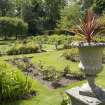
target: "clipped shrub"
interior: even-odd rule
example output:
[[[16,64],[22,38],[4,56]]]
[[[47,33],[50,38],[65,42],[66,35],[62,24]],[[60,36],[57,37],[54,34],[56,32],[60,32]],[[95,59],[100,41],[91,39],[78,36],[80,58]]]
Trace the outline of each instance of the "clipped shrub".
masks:
[[[12,65],[5,63],[7,62],[1,61],[0,62],[1,62],[0,65],[0,99],[3,101],[4,100],[8,101],[7,100],[11,99],[11,100],[19,98],[22,96],[23,96],[28,93],[31,93],[33,91],[32,87],[33,83],[32,83],[31,79],[30,79],[22,74],[16,67],[15,69]]]
[[[16,44],[14,44],[7,52],[8,55],[13,55],[24,54],[35,53],[40,52],[40,48],[37,44],[29,43],[25,43],[27,44],[23,43],[19,43],[21,44],[18,43]]]
[[[71,48],[73,49],[66,50],[63,54],[63,55],[65,58],[74,62],[78,62],[79,60],[79,53],[77,48]]]
[[[0,17],[0,35],[3,35],[1,36],[5,35],[5,39],[8,39],[6,38],[15,35],[13,36],[22,35],[26,34],[27,30],[28,30],[28,26],[27,23],[26,23],[21,19],[17,18],[5,17]]]

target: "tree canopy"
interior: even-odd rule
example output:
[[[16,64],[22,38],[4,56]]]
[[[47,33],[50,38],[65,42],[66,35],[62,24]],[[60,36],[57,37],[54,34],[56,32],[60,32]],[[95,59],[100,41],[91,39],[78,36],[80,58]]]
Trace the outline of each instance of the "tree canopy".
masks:
[[[58,28],[62,29],[61,30],[65,29],[66,30],[73,26],[74,25],[78,24],[79,22],[79,20],[81,17],[80,7],[79,6],[75,4],[76,5],[69,6],[68,8],[68,6],[64,8],[61,12],[61,18],[58,22]]]
[[[63,29],[68,28],[74,25],[76,24],[74,23],[78,23],[78,21],[81,15],[86,9],[90,8],[94,10],[97,14],[101,15],[105,10],[105,0],[0,0],[0,16],[3,17],[7,16],[10,17],[17,17],[23,19],[27,24],[28,22],[29,30],[28,28],[28,33],[33,35],[34,34],[41,33],[45,31],[52,30],[57,29],[55,28]]]

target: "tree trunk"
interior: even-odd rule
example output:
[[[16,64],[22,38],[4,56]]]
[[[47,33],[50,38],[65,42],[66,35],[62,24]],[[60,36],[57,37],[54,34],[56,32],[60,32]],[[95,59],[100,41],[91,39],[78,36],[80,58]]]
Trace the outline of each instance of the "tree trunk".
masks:
[[[7,35],[5,35],[4,40],[5,40],[9,39],[7,37]]]

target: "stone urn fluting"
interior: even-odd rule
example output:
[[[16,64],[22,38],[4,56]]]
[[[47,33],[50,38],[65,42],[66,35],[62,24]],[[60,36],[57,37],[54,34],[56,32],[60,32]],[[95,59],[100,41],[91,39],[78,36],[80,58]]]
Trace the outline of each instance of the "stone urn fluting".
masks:
[[[79,67],[85,75],[88,82],[84,84],[83,85],[80,90],[79,92],[81,95],[85,95],[88,96],[102,98],[100,99],[105,99],[105,94],[104,90],[97,86],[96,87],[95,80],[95,79],[98,73],[100,73],[102,70],[102,60],[103,50],[105,46],[105,43],[98,43],[93,42],[89,43],[77,43],[73,45],[77,47],[78,47],[80,56],[80,60]]]

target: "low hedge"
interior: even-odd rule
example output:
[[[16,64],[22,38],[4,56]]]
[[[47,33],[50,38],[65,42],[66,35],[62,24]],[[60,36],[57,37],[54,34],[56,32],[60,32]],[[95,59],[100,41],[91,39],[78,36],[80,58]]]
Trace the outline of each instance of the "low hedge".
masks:
[[[72,48],[68,50],[65,50],[64,54],[63,52],[63,56],[67,59],[72,61],[77,62],[79,61],[79,53],[77,48]]]
[[[40,52],[40,46],[39,46],[35,44],[31,44],[27,43],[29,44],[20,44],[12,45],[14,46],[7,51],[7,55],[12,55],[25,54],[36,53]]]

